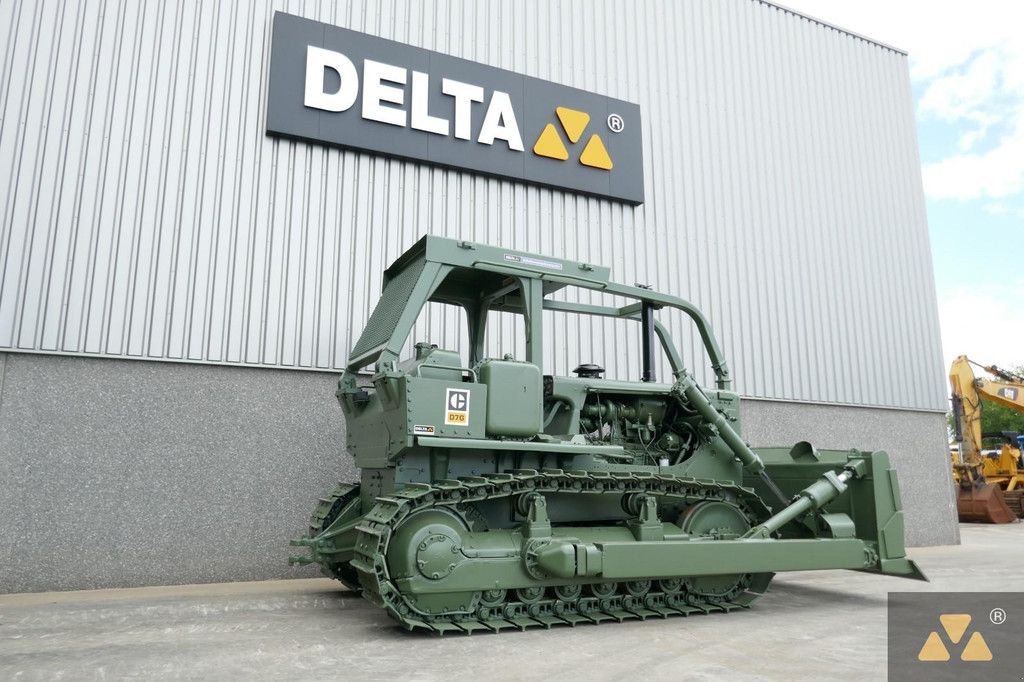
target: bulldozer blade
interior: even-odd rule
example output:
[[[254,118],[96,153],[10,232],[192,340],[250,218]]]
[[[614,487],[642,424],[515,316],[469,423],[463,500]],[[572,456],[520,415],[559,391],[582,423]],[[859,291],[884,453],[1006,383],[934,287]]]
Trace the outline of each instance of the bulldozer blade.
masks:
[[[1009,508],[999,487],[991,484],[983,484],[969,488],[958,487],[957,500],[958,517],[961,522],[980,523],[1009,523],[1016,520],[1016,515]]]

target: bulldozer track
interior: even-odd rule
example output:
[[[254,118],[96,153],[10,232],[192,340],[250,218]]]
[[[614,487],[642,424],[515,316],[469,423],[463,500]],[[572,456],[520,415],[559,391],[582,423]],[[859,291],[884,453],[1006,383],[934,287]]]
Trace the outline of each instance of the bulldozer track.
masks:
[[[409,514],[428,508],[456,507],[462,509],[474,503],[535,492],[610,495],[637,493],[684,500],[689,503],[712,500],[736,504],[749,518],[766,517],[771,511],[751,489],[728,483],[660,474],[631,472],[591,472],[552,470],[523,470],[509,473],[440,481],[433,484],[412,484],[389,496],[380,498],[358,525],[352,566],[358,574],[364,597],[385,610],[408,630],[424,630],[440,634],[486,632],[589,623],[724,612],[747,607],[766,590],[773,574],[745,574],[726,594],[704,594],[684,576],[658,580],[636,580],[619,583],[597,583],[581,591],[578,584],[528,590],[495,590],[474,594],[468,610],[438,614],[424,612],[402,594],[388,573],[387,554],[392,534]]]
[[[331,525],[347,504],[359,496],[359,484],[339,482],[335,488],[329,495],[319,499],[316,507],[310,517],[308,537],[315,537],[324,531]],[[361,591],[361,586],[357,575],[352,567],[346,562],[340,562],[325,566],[321,565],[321,570],[323,574],[338,580],[357,593]]]
[[[1018,518],[1024,518],[1024,489],[1017,489],[1019,490],[1008,491],[1004,491],[1004,497],[1009,508]]]

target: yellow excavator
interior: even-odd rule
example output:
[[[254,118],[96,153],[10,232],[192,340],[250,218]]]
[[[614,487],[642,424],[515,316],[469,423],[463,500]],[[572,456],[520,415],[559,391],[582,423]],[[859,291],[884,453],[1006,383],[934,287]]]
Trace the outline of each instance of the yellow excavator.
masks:
[[[1024,413],[1024,377],[997,367],[977,364],[961,354],[951,365],[949,376],[952,392],[951,396],[955,438],[959,445],[958,451],[953,458],[953,476],[958,485],[957,494],[957,507],[960,520],[965,522],[1008,523],[1023,515],[1022,500],[1024,493],[1024,474],[1016,434],[985,434],[982,429],[982,401],[990,401]],[[982,452],[983,440],[987,437],[998,437],[1005,441],[997,452],[989,455]],[[996,379],[976,378],[972,366],[980,367]]]

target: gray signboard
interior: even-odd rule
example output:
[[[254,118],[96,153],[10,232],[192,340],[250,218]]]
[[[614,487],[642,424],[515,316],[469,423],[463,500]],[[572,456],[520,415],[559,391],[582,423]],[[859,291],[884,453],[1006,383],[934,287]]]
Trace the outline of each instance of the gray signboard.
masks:
[[[644,202],[640,111],[638,105],[346,29],[279,12],[274,15],[267,113],[267,133],[389,155],[635,203]]]

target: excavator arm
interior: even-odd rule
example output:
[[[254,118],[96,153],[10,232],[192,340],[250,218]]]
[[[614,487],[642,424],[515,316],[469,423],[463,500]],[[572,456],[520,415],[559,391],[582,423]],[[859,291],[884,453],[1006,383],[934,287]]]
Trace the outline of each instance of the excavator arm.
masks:
[[[981,398],[1002,405],[1019,412],[1024,413],[1024,377],[1010,373],[993,366],[985,367],[985,369],[1002,380],[996,381],[980,378],[976,380],[975,390]]]
[[[950,368],[949,377],[952,393],[951,398],[955,436],[960,445],[960,462],[953,465],[959,480],[957,504],[961,521],[1004,523],[1012,521],[1017,517],[1009,508],[999,487],[986,482],[983,469],[982,448],[982,401],[987,400],[1024,412],[1024,378],[996,367],[979,365],[962,355],[954,360]],[[975,377],[972,365],[980,367],[994,376],[999,377],[998,381]]]

